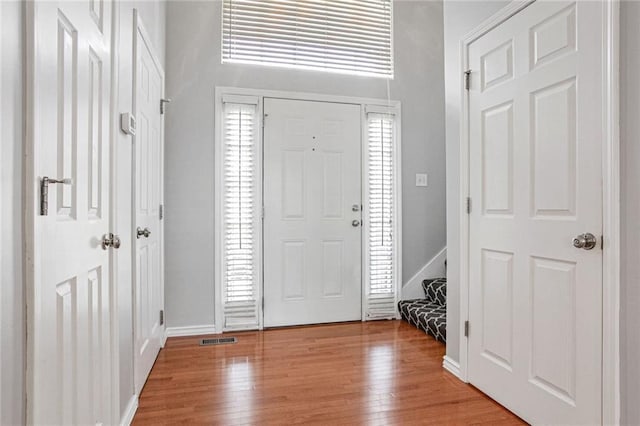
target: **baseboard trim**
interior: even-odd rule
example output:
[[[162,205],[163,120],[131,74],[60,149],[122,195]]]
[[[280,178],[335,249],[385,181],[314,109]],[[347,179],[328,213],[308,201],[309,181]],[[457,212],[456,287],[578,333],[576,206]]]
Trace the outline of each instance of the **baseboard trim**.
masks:
[[[162,334],[161,348],[164,348],[168,337],[168,331],[167,327],[164,327]]]
[[[460,364],[449,357],[445,355],[443,358],[443,368],[458,378],[460,378]]]
[[[413,299],[424,298],[424,292],[422,288],[422,281],[426,279],[446,277],[445,261],[447,254],[447,248],[445,246],[411,278],[402,286],[402,300],[409,300]]]
[[[166,328],[166,337],[177,337],[192,336],[212,334],[216,334],[215,325],[200,325],[198,326],[169,327]]]
[[[128,403],[120,423],[123,426],[130,426],[132,422],[138,407],[138,396],[134,394],[130,399]]]

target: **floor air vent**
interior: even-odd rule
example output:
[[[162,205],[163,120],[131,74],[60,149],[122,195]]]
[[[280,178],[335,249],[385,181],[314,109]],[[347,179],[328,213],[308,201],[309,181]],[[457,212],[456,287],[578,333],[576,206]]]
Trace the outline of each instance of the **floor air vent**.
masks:
[[[225,338],[213,338],[201,339],[200,344],[200,346],[218,345],[227,344],[232,344],[237,342],[237,338],[235,337],[227,337]]]

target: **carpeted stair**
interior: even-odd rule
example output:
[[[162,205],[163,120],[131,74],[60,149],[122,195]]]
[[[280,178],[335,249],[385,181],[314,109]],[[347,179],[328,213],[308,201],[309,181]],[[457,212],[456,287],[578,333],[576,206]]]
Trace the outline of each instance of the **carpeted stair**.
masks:
[[[398,305],[402,318],[406,321],[442,342],[446,342],[446,278],[423,280],[422,286],[425,293],[425,299],[406,300],[400,301]]]

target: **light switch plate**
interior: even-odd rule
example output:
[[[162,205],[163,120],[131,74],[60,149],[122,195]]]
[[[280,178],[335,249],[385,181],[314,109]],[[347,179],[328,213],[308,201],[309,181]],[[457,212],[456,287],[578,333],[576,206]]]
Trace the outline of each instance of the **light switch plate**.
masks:
[[[418,187],[427,187],[428,185],[428,176],[426,173],[422,174],[423,173],[417,173],[415,179],[415,185]]]

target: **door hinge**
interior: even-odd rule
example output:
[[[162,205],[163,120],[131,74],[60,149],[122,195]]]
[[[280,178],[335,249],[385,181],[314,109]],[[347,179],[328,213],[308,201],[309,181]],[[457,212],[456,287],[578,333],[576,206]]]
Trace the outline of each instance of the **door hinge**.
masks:
[[[465,321],[464,326],[464,335],[465,337],[469,337],[469,321]]]
[[[160,321],[160,325],[164,325],[164,310],[160,310],[160,314],[159,317]]]
[[[471,198],[469,197],[467,197],[466,202],[466,209],[468,214],[472,213],[471,212],[472,206],[471,202]]]
[[[601,235],[600,240],[601,250],[604,250],[604,237],[605,236]]]
[[[264,129],[266,120],[268,116],[269,115],[265,113],[264,115],[263,113],[263,119],[261,125],[262,129]]]
[[[265,208],[266,207],[262,206],[261,211],[261,219],[264,220],[265,216]]]
[[[468,70],[464,72],[464,86],[466,90],[469,90],[470,88],[470,80],[471,70]]]
[[[171,99],[160,99],[160,113],[162,116],[165,112],[165,104],[170,103],[171,101]]]
[[[163,204],[160,204],[159,207],[159,219],[162,220],[163,220],[164,216],[164,208]]]

